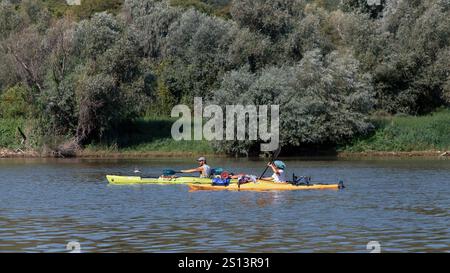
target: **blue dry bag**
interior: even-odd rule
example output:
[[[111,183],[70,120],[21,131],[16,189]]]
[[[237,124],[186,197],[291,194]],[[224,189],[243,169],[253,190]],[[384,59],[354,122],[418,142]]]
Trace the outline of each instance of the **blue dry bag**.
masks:
[[[231,178],[227,178],[223,179],[218,177],[217,178],[213,178],[212,181],[212,185],[215,186],[228,186],[230,183]]]

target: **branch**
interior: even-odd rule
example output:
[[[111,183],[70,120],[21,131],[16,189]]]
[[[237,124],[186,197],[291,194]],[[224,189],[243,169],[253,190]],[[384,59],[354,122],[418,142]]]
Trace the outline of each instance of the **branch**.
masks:
[[[24,61],[22,61],[20,57],[14,52],[10,46],[6,46],[7,49],[12,55],[16,61],[16,62],[20,64],[28,76],[26,79],[27,83],[32,86],[36,86],[41,93],[42,89],[40,85],[36,80],[32,72]]]

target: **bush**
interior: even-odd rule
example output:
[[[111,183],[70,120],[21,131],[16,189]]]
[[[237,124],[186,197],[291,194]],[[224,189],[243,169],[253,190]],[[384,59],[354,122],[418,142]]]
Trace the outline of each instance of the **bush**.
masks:
[[[26,117],[30,110],[27,101],[24,99],[27,97],[28,93],[25,87],[21,85],[17,85],[7,89],[0,95],[0,118],[21,118]]]
[[[18,135],[18,127],[23,127],[24,121],[21,119],[13,118],[15,119],[0,119],[0,148],[11,148],[9,149],[19,148],[20,138]]]

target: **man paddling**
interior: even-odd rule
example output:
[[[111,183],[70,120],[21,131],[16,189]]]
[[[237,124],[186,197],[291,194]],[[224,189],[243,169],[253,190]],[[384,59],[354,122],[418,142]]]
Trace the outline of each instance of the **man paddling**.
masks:
[[[207,165],[205,157],[199,157],[198,160],[197,160],[200,166],[196,168],[192,169],[185,170],[181,170],[180,172],[185,173],[189,173],[200,172],[200,177],[202,178],[206,178],[210,177],[211,173],[211,169],[209,165]]]
[[[282,183],[286,182],[285,174],[284,170],[285,171],[286,166],[283,161],[278,160],[274,160],[276,161],[270,162],[269,161],[268,166],[272,168],[273,174],[271,177],[264,177],[260,180],[271,181],[278,183]]]

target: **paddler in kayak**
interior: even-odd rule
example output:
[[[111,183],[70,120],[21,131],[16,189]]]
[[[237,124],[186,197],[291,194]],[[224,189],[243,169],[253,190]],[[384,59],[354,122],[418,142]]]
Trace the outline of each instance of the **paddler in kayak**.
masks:
[[[272,181],[276,183],[284,183],[287,181],[285,177],[285,172],[286,166],[283,161],[278,160],[274,160],[276,161],[270,162],[269,161],[268,166],[272,168],[273,174],[271,177],[265,177],[261,178],[261,180],[270,181]]]
[[[209,165],[207,165],[206,158],[204,157],[199,157],[197,160],[200,166],[196,168],[192,169],[185,170],[181,170],[180,172],[185,173],[192,173],[199,172],[201,178],[207,178],[211,176],[211,169]]]

